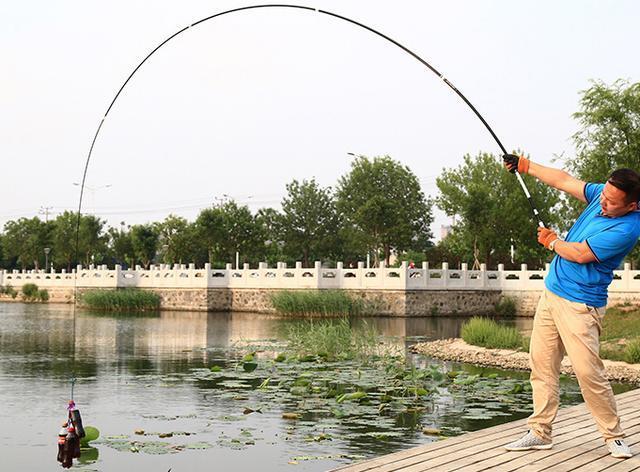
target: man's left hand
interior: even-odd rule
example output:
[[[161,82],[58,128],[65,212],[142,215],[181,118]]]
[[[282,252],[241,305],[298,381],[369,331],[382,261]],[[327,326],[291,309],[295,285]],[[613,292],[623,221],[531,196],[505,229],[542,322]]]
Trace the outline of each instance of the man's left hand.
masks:
[[[545,248],[550,249],[549,245],[555,240],[559,239],[557,235],[553,230],[547,228],[539,227],[537,228],[538,234],[537,238],[539,243],[543,245]]]

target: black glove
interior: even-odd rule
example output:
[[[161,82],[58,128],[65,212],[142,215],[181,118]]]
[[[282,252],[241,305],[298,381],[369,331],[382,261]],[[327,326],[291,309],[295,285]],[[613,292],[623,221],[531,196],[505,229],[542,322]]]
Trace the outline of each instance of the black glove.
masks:
[[[504,163],[505,166],[509,172],[514,173],[515,173],[518,168],[519,162],[520,157],[516,155],[512,154],[506,154],[502,156]]]

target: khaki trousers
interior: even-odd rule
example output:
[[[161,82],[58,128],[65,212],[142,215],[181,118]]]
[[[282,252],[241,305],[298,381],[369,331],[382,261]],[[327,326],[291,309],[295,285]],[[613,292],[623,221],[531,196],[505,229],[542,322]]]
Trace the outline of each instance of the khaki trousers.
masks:
[[[621,429],[614,395],[610,385],[604,375],[604,367],[599,355],[599,339],[605,307],[596,308],[564,299],[545,289],[539,302],[535,315],[530,347],[531,384],[533,391],[533,402],[534,412],[528,419],[529,428],[541,438],[551,441],[552,423],[556,416],[559,404],[559,379],[561,363],[565,350],[568,355],[579,383],[584,400],[605,440],[624,437],[624,433]]]

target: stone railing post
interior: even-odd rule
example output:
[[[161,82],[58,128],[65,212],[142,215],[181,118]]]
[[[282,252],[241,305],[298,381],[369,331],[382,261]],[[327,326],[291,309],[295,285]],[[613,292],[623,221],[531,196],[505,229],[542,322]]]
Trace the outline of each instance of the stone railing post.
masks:
[[[631,282],[632,279],[631,274],[631,264],[629,263],[624,263],[624,267],[621,282],[623,282],[623,286],[625,290],[630,290]]]
[[[527,264],[521,264],[520,283],[520,287],[525,290],[528,290],[530,287],[528,276],[528,268]]]
[[[443,287],[446,288],[448,287],[449,277],[449,266],[447,262],[443,262],[442,265],[441,277],[443,281]]]
[[[322,265],[321,261],[315,261],[314,266],[314,276],[316,283],[316,288],[321,288],[322,280]]]
[[[466,263],[461,263],[461,272],[460,276],[462,279],[462,286],[465,288],[469,287],[468,286],[468,264]]]
[[[500,290],[504,290],[505,288],[504,264],[498,264],[498,275],[497,273],[498,281],[498,285]]]
[[[116,264],[114,268],[115,274],[115,287],[118,288],[123,286],[122,271],[122,267],[120,264]]]
[[[487,267],[486,263],[482,263],[481,265],[480,263],[480,287],[484,289],[488,288],[488,287]]]
[[[340,289],[344,288],[343,285],[343,280],[344,280],[343,276],[344,262],[340,261],[336,263],[336,269],[337,287]]]

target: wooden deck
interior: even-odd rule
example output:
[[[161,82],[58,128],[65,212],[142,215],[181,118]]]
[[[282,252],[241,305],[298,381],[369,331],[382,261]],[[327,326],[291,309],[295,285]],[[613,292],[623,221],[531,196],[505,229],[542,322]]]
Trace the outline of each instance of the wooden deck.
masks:
[[[554,423],[554,446],[551,450],[539,451],[508,452],[501,446],[518,438],[527,431],[526,420],[520,420],[409,449],[370,460],[335,469],[341,472],[404,472],[433,471],[451,472],[455,471],[476,472],[488,470],[504,472],[513,471],[570,471],[591,472],[600,471],[615,472],[640,470],[640,388],[616,396],[622,425],[627,435],[626,440],[636,455],[629,459],[615,459],[610,456],[590,414],[584,404],[561,409]]]

